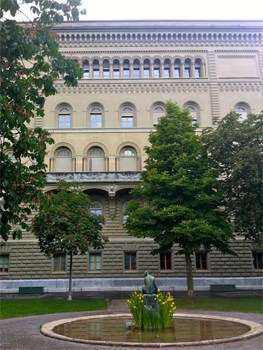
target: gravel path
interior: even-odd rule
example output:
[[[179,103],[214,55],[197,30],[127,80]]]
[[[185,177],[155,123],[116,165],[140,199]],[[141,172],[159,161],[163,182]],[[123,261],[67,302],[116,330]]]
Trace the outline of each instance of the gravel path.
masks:
[[[112,300],[110,308],[108,311],[98,312],[87,312],[69,313],[45,315],[38,316],[24,317],[2,320],[0,322],[1,342],[0,349],[3,350],[79,350],[83,349],[90,350],[112,350],[118,347],[102,346],[76,343],[54,339],[45,336],[40,333],[40,326],[46,323],[64,318],[68,318],[93,314],[102,314],[109,313],[128,312],[126,304],[124,300]],[[190,346],[180,347],[180,349],[191,350],[263,350],[263,336],[258,336],[252,338],[236,342],[212,345]],[[233,313],[228,312],[198,311],[198,314],[203,314],[216,315],[248,320],[262,324],[263,324],[263,318],[261,314]],[[143,348],[135,346],[136,347],[125,347],[125,350],[138,350]],[[194,312],[180,310],[181,313],[194,314]],[[172,350],[172,347],[163,347],[162,349]],[[157,348],[147,347],[147,349],[155,349]]]

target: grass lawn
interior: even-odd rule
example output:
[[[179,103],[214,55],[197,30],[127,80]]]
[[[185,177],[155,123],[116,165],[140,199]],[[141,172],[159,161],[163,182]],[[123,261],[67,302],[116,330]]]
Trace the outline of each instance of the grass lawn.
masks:
[[[64,300],[51,300],[47,299],[43,300],[39,299],[30,300],[28,299],[18,300],[0,300],[0,318],[7,318],[25,316],[45,314],[69,312],[105,310],[108,308],[108,300],[104,299],[74,300],[70,301]],[[211,310],[218,311],[258,313],[263,313],[263,305],[261,297],[196,297],[192,298],[184,297],[175,297],[176,311],[187,310]]]
[[[45,314],[58,313],[70,312],[87,311],[106,310],[108,307],[108,299],[71,300],[73,301],[61,300],[45,300],[37,299],[30,300],[21,299],[19,300],[0,300],[0,318],[7,318],[24,316]]]
[[[176,311],[185,310],[209,310],[220,311],[257,313],[263,313],[263,299],[260,297],[197,297],[193,298],[183,297],[175,297],[175,304],[177,308]]]

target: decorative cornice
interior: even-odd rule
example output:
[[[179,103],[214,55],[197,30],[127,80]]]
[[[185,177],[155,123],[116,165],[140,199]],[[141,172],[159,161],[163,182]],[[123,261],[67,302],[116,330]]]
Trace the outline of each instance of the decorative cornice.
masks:
[[[72,94],[81,93],[100,93],[107,94],[116,93],[120,94],[135,93],[183,93],[191,92],[206,93],[209,91],[209,82],[194,82],[184,83],[181,79],[179,83],[166,82],[146,83],[135,83],[133,80],[129,83],[96,83],[85,84],[79,83],[78,87],[67,87],[60,84],[56,84],[55,87],[59,93],[74,93]]]
[[[262,83],[247,83],[241,82],[243,83],[236,82],[238,83],[232,82],[227,82],[225,83],[219,83],[218,85],[220,93],[221,92],[234,92],[234,91],[238,92],[242,91],[249,92],[258,92],[262,91]]]
[[[62,180],[69,182],[90,183],[136,183],[140,182],[141,176],[141,172],[92,172],[72,173],[50,172],[46,174],[46,179],[48,184],[55,183]]]

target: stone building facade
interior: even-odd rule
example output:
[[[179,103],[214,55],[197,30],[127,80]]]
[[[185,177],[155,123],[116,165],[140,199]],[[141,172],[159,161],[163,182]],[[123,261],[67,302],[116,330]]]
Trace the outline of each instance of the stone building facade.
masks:
[[[90,251],[87,255],[74,257],[74,290],[87,290],[98,289],[102,282],[105,289],[131,289],[141,285],[143,273],[146,269],[156,276],[157,282],[166,289],[186,289],[184,258],[176,254],[176,246],[173,252],[154,257],[150,253],[155,244],[149,239],[136,239],[127,235],[122,225],[125,220],[124,210],[130,198],[129,192],[139,181],[145,158],[144,147],[148,141],[148,136],[164,112],[165,103],[170,100],[189,110],[194,123],[198,123],[198,131],[213,124],[214,119],[223,117],[232,110],[239,112],[242,119],[250,113],[259,113],[263,108],[263,21],[92,21],[62,24],[55,29],[61,50],[65,55],[77,60],[85,72],[77,87],[65,87],[62,79],[56,82],[57,94],[46,101],[44,118],[36,118],[34,124],[50,131],[56,143],[49,148],[46,158],[48,190],[55,189],[58,180],[79,181],[92,201],[92,211],[105,215],[104,233],[109,237],[109,242],[103,251]],[[18,242],[10,240],[1,247],[1,269],[0,273],[2,290],[15,291],[22,285],[44,286],[46,291],[65,290],[68,273],[68,257],[56,256],[49,261],[40,251],[32,233],[24,233],[23,239]],[[196,252],[193,262],[196,289],[207,289],[211,283],[226,283],[231,280],[239,288],[261,288],[262,264],[262,253],[250,243],[239,238],[232,244],[239,256],[223,255],[217,252]]]

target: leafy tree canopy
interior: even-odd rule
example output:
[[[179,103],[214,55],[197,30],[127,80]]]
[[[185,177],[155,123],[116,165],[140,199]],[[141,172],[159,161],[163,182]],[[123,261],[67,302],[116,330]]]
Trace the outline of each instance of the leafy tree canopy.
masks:
[[[6,19],[7,12],[14,16],[20,11],[21,3],[15,0],[2,0],[0,6],[0,34],[1,48],[0,67],[1,71],[0,78],[1,93],[0,98],[0,147],[1,169],[0,207],[1,223],[1,235],[4,240],[8,239],[9,233],[13,232],[13,238],[20,238],[22,229],[28,229],[28,217],[36,206],[37,198],[45,183],[44,172],[46,168],[44,161],[47,144],[51,144],[53,140],[46,130],[34,126],[34,118],[44,116],[44,105],[46,97],[55,94],[54,80],[63,77],[66,85],[74,87],[77,83],[77,79],[81,77],[82,71],[74,61],[66,57],[60,52],[52,27],[66,19],[78,20],[80,0],[68,0],[63,2],[47,0],[24,0],[24,3],[31,5],[31,11],[34,15],[34,19],[24,23],[18,23],[13,19]]]
[[[61,181],[58,185],[58,190],[56,193],[52,192],[46,193],[41,196],[39,210],[32,220],[32,231],[38,239],[39,245],[41,250],[47,257],[51,257],[55,254],[70,254],[75,255],[79,253],[83,254],[87,252],[89,248],[102,249],[105,241],[108,240],[101,233],[103,227],[104,219],[102,216],[94,214],[90,212],[90,201],[88,196],[82,192],[81,186],[76,183],[68,183]]]
[[[255,115],[249,115],[246,120],[242,121],[237,113],[231,112],[219,122],[216,129],[209,128],[203,132],[203,140],[209,152],[218,163],[224,191],[224,204],[233,224],[234,230],[246,238],[258,242],[262,241],[263,206],[263,136],[263,114]]]
[[[218,179],[218,169],[212,158],[208,156],[202,144],[200,136],[197,135],[188,111],[180,109],[176,104],[169,102],[166,106],[166,115],[160,119],[155,131],[150,134],[149,139],[151,145],[145,148],[148,157],[145,165],[145,169],[142,173],[142,181],[132,192],[133,196],[138,196],[140,200],[130,201],[127,211],[128,216],[125,226],[129,233],[137,237],[152,237],[159,247],[153,253],[171,250],[176,243],[179,247],[179,252],[185,255],[187,268],[188,284],[188,290],[191,296],[192,285],[191,254],[200,249],[207,251],[214,247],[224,253],[232,253],[228,241],[233,238],[231,227],[221,206],[222,200],[221,185]]]

